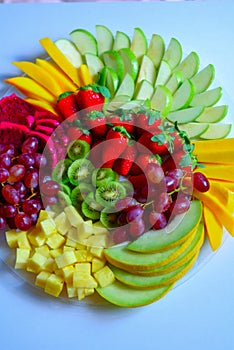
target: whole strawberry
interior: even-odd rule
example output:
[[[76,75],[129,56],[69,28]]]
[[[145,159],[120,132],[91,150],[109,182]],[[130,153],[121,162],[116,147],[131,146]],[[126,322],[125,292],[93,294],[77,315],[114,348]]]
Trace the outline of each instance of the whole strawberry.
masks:
[[[78,108],[76,100],[76,96],[75,96],[74,92],[68,91],[59,95],[57,102],[57,106],[64,118],[65,120],[78,112]]]
[[[89,111],[94,110],[101,111],[103,108],[106,99],[110,98],[110,93],[108,89],[104,86],[101,86],[96,84],[92,84],[92,85],[81,86],[76,96],[76,101],[78,106],[78,110],[87,110]]]
[[[104,137],[107,131],[106,119],[104,113],[100,111],[94,110],[86,114],[85,120],[85,124],[87,128],[92,134],[95,138],[100,138]]]
[[[136,144],[134,141],[129,141],[129,142],[126,148],[121,155],[115,162],[113,168],[113,170],[117,172],[119,175],[126,176],[128,175],[135,159],[137,155],[137,151]]]

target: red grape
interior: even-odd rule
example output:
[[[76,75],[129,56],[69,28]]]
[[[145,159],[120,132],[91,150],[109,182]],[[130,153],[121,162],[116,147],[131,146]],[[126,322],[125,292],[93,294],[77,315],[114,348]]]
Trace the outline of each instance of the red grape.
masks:
[[[117,221],[118,225],[122,226],[123,225],[127,224],[127,218],[126,220],[127,213],[124,211],[122,211],[119,215]]]
[[[171,204],[171,200],[169,195],[165,192],[162,192],[157,198],[154,203],[155,205],[155,210],[157,213],[161,213],[165,211],[169,208]]]
[[[196,189],[201,192],[207,192],[209,190],[210,186],[209,181],[205,175],[200,172],[195,172],[193,175],[193,180],[195,189]]]
[[[122,211],[123,209],[123,211],[128,210],[129,206],[131,206],[137,203],[137,201],[131,197],[125,197],[121,199],[120,199],[116,202],[115,207],[118,211]]]
[[[32,222],[31,223],[31,218],[26,214],[22,212],[19,212],[15,217],[14,221],[17,228],[22,231],[26,231],[30,229]]]
[[[42,154],[38,153],[34,153],[33,155],[35,164],[34,166],[39,169],[40,168],[44,168],[46,166],[47,162],[47,161],[46,157]]]
[[[41,210],[42,206],[39,200],[35,199],[30,199],[23,201],[22,205],[22,209],[25,213],[29,215],[34,214],[36,214]]]
[[[139,220],[131,222],[130,225],[130,231],[129,233],[132,238],[136,238],[140,236],[144,233],[145,229],[145,225],[143,219],[139,219]]]
[[[0,216],[0,230],[2,230],[6,228],[7,227],[7,223],[4,217]]]
[[[6,145],[4,149],[5,154],[6,153],[11,157],[12,157],[16,156],[17,152],[15,146],[12,144],[8,144],[10,145]]]
[[[166,175],[165,178],[167,192],[171,192],[175,190],[178,186],[179,184],[179,180],[175,177],[170,176]]]
[[[120,227],[116,228],[113,232],[112,239],[114,243],[114,244],[118,244],[124,242],[128,240],[128,233],[126,227]]]
[[[0,182],[3,183],[6,181],[7,181],[7,180],[9,176],[9,172],[6,168],[2,168],[1,166],[0,171]]]
[[[37,151],[39,144],[38,139],[34,137],[28,137],[24,142],[21,147],[22,153],[35,153]]]
[[[58,183],[52,180],[50,180],[46,182],[41,184],[40,189],[43,194],[47,196],[53,196],[57,194],[60,189],[60,187]]]
[[[167,220],[165,215],[163,213],[159,213],[155,211],[152,211],[149,216],[149,219],[150,223],[155,230],[156,228],[156,230],[164,228],[167,224]]]
[[[57,197],[53,196],[44,196],[43,198],[43,202],[45,207],[48,206],[55,205],[58,201]]]
[[[158,184],[163,180],[164,176],[164,172],[162,168],[162,167],[157,164],[153,163],[149,163],[147,166],[146,170],[146,174],[150,181],[155,184]]]
[[[26,196],[28,191],[25,185],[22,181],[19,181],[14,184],[14,188],[17,190],[21,200],[25,199]]]
[[[31,168],[27,170],[24,177],[24,183],[28,188],[32,189],[37,187],[39,183],[39,174],[37,169]]]
[[[18,158],[18,162],[19,164],[23,164],[26,168],[28,168],[32,166],[34,166],[35,162],[33,155],[29,153],[22,153]]]
[[[20,164],[15,164],[17,165],[13,165],[9,170],[9,175],[8,182],[12,182],[13,183],[17,182],[23,178],[25,173],[25,169],[24,165]]]
[[[2,194],[4,198],[9,204],[13,204],[14,205],[19,203],[20,199],[20,197],[18,191],[12,186],[8,184],[2,188]]]
[[[171,209],[170,207],[170,212],[174,215],[176,215],[184,213],[190,208],[190,201],[188,197],[186,196],[178,196],[178,197],[172,204]]]
[[[6,153],[4,153],[0,155],[0,167],[2,168],[6,168],[8,169],[11,165],[12,162],[11,159],[10,155]]]
[[[1,207],[1,215],[7,218],[11,218],[16,216],[17,212],[17,208],[13,205],[9,204],[3,204]]]
[[[126,218],[127,222],[129,223],[133,221],[135,221],[141,218],[143,214],[144,210],[141,205],[137,205],[130,207],[128,210]]]

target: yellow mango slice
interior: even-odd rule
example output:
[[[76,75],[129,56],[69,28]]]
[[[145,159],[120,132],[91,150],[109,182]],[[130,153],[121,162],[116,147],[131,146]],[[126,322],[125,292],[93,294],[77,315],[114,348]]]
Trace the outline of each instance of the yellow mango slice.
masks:
[[[78,70],[70,63],[64,55],[53,42],[50,38],[46,37],[38,41],[40,42],[40,43],[48,54],[53,60],[67,75],[77,86],[80,86],[81,84],[78,74]]]
[[[202,141],[194,141],[194,152],[192,152],[196,155],[199,162],[215,163],[224,164],[234,164],[234,138],[229,138],[225,139],[222,139]]]
[[[93,83],[92,78],[89,71],[88,66],[86,64],[82,64],[78,69],[78,73],[81,81],[82,83],[82,85],[88,85]]]
[[[31,98],[26,98],[25,100],[29,103],[37,107],[41,108],[50,112],[54,114],[55,115],[59,115],[59,114],[56,108],[56,105],[48,103],[44,101]]]
[[[234,165],[213,165],[215,166],[209,165],[211,166],[207,166],[204,168],[199,168],[195,170],[198,171],[204,174],[207,178],[212,179],[221,179],[221,180],[233,182],[234,178]]]
[[[13,86],[26,96],[34,99],[45,100],[50,103],[55,104],[56,102],[56,97],[52,94],[46,89],[32,79],[27,77],[15,77],[11,78],[5,79],[5,82]]]
[[[25,61],[20,61],[22,62],[13,62],[14,65],[20,69],[31,78],[37,82],[52,93],[56,98],[63,92],[61,88],[54,78],[46,72],[43,68],[39,66],[34,63]]]
[[[233,150],[234,148],[234,138],[228,138],[224,139],[219,139],[202,141],[193,141],[194,146],[195,146],[194,150],[198,153],[203,152],[215,152],[221,148],[226,151],[227,150]]]
[[[230,190],[226,187],[220,183],[214,182],[210,182],[210,186],[209,193],[210,193],[220,201],[226,208],[230,213],[233,213],[234,211],[234,192]]]
[[[202,201],[204,205],[205,205],[218,216],[218,218],[223,225],[229,233],[233,236],[234,236],[234,217],[220,201],[215,197],[208,192],[203,192],[203,193],[196,190],[194,190],[193,195],[198,199]]]
[[[203,208],[204,222],[207,236],[211,247],[213,251],[217,250],[220,246],[222,242],[223,231],[223,227],[219,220],[217,219],[215,214],[214,213],[210,208],[205,205],[204,206]]]

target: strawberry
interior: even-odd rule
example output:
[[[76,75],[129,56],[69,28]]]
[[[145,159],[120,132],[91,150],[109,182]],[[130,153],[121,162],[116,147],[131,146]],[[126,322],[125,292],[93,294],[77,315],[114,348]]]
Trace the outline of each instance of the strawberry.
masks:
[[[135,123],[137,127],[137,133],[139,136],[145,131],[150,131],[155,132],[158,130],[158,126],[160,126],[161,122],[160,115],[159,111],[146,110],[146,112],[143,107],[142,111],[139,111],[135,119]]]
[[[92,136],[90,132],[88,130],[82,129],[76,126],[70,126],[67,130],[67,135],[69,139],[70,142],[78,139],[83,140],[90,144],[91,146],[92,140]]]
[[[146,148],[154,154],[165,155],[167,152],[168,154],[168,145],[167,141],[165,137],[162,133],[154,134],[148,131],[143,132],[143,133],[138,140],[138,145],[139,149],[141,149],[141,145],[145,146]]]
[[[103,150],[102,159],[103,163],[109,162],[111,160],[115,161],[124,151],[127,148],[130,137],[125,128],[121,126],[115,126],[109,130],[106,136],[106,140],[105,145]]]
[[[157,164],[161,164],[161,160],[160,156],[151,154],[152,153],[141,153],[136,159],[131,169],[131,175],[136,175],[140,174],[145,171],[149,163],[150,164],[152,163]]]
[[[96,111],[94,110],[86,114],[85,122],[86,126],[93,135],[93,136],[97,138],[101,138],[104,137],[107,131],[106,119],[104,113],[100,112],[102,111]]]
[[[134,132],[135,127],[134,125],[135,121],[134,114],[129,112],[130,113],[125,113],[127,112],[122,109],[118,109],[120,110],[116,110],[114,114],[110,115],[108,118],[108,123],[112,125],[113,126],[124,126],[128,133],[133,134]]]
[[[137,154],[136,143],[130,141],[127,146],[126,148],[121,155],[121,157],[116,160],[114,164],[113,169],[115,171],[120,175],[126,176],[127,175],[128,175],[131,168],[135,159]]]
[[[110,97],[110,93],[108,89],[104,86],[96,85],[98,84],[95,84],[91,85],[81,86],[76,96],[76,101],[78,106],[78,110],[85,110],[85,109],[90,111],[93,110],[101,111],[104,105],[105,99]]]
[[[61,113],[65,119],[66,119],[78,112],[78,108],[76,100],[76,97],[74,93],[70,91],[68,91],[59,95],[57,102],[57,105]]]

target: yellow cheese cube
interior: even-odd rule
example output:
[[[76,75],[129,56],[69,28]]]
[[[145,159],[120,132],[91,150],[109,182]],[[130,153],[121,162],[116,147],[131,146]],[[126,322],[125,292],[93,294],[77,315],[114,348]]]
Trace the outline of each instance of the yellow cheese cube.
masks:
[[[90,274],[83,272],[82,272],[75,270],[73,276],[73,287],[78,288],[95,288],[97,287],[97,283],[94,278]]]
[[[14,248],[13,249],[18,247],[18,239],[17,241],[18,232],[14,229],[6,231],[6,239],[7,243],[10,248]]]
[[[48,278],[51,274],[47,271],[41,271],[37,276],[35,281],[35,285],[41,288],[44,288],[47,280]]]
[[[106,260],[104,259],[99,259],[95,257],[95,258],[92,259],[92,273],[94,273],[104,267],[106,263]]]
[[[49,237],[51,235],[58,232],[57,231],[56,225],[53,219],[51,218],[49,218],[40,222],[40,226],[42,230],[46,237]]]
[[[50,254],[52,258],[55,258],[59,256],[63,253],[63,249],[62,248],[58,248],[56,249],[52,249],[50,250]]]
[[[103,258],[104,256],[104,248],[102,247],[89,247],[88,251],[94,256],[99,258]]]
[[[49,256],[50,258],[50,251],[47,245],[43,245],[38,247],[37,248],[36,246],[35,251],[43,255],[48,258]]]
[[[51,274],[47,279],[45,284],[44,291],[49,294],[54,296],[57,297],[61,294],[63,287],[64,282],[63,280],[60,276],[53,274]]]
[[[17,248],[16,251],[16,256],[15,269],[25,269],[27,266],[30,256],[30,249]]]
[[[72,226],[77,227],[83,222],[83,218],[82,217],[77,211],[74,206],[71,205],[64,208],[64,211],[69,221]]]
[[[111,269],[106,265],[101,269],[94,273],[94,276],[97,281],[101,287],[103,287],[107,286],[111,284],[115,281],[115,277]]]
[[[73,281],[73,274],[75,270],[74,266],[70,265],[68,266],[67,266],[62,269],[63,275],[65,282],[71,286]]]
[[[76,256],[74,252],[72,251],[66,251],[61,254],[61,255],[56,257],[55,260],[58,267],[58,268],[62,268],[66,266],[74,264],[77,260],[76,261]]]
[[[75,266],[75,271],[83,272],[84,273],[91,274],[91,264],[89,263],[76,263]]]
[[[46,241],[46,244],[52,249],[56,249],[60,247],[65,243],[65,239],[62,235],[58,233],[53,233],[55,234],[50,235]]]
[[[75,254],[76,256],[77,262],[86,262],[87,260],[87,250],[83,249],[79,249],[81,250],[75,250]]]
[[[70,221],[69,221],[65,212],[62,212],[54,218],[54,221],[56,225],[58,231],[61,235],[65,235],[71,227]]]
[[[46,264],[47,258],[45,256],[39,253],[35,252],[32,256],[28,261],[27,267],[27,271],[35,273],[37,273],[42,270],[43,270],[44,266],[45,262]]]
[[[27,232],[25,231],[19,231],[18,233],[18,237],[17,239],[18,243],[18,247],[21,248],[30,249],[31,247],[31,246],[28,239],[27,234]]]
[[[37,247],[45,245],[46,237],[44,233],[41,228],[36,226],[36,227],[31,230],[28,235],[28,238],[31,244]]]

